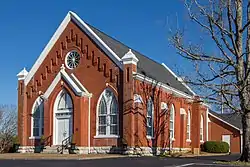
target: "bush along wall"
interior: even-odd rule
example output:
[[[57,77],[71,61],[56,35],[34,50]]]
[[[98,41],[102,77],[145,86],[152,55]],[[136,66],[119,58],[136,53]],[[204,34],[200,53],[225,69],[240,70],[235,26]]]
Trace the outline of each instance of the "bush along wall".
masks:
[[[219,141],[206,141],[201,148],[202,148],[203,151],[211,153],[228,153],[229,151],[229,144],[227,142]]]

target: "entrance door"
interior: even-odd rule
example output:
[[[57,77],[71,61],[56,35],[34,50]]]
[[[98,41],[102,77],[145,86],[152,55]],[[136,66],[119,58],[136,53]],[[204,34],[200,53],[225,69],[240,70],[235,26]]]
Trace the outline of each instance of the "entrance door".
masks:
[[[54,108],[55,113],[54,116],[54,139],[54,145],[61,145],[63,140],[67,138],[72,135],[73,131],[72,122],[73,118],[72,120],[73,114],[72,116],[73,111],[73,107],[72,100],[69,94],[64,90],[62,90],[57,97]]]
[[[229,153],[230,151],[230,135],[222,135],[222,141],[227,142],[229,145]]]
[[[72,134],[71,129],[72,129],[71,124],[72,126],[71,119],[72,118],[57,118],[57,136],[56,134],[57,138],[57,145],[62,144],[62,141],[68,137]]]

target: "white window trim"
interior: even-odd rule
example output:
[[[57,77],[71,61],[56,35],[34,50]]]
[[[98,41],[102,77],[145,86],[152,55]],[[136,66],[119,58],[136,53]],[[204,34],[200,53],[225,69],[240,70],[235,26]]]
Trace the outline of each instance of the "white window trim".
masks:
[[[173,122],[173,127],[172,132],[173,130],[173,136],[171,140],[171,141],[175,141],[175,109],[173,103],[170,110],[169,126],[169,132],[170,130],[170,122]],[[173,120],[171,120],[171,112],[173,115]]]
[[[97,135],[93,137],[99,139],[104,138],[120,138],[120,136],[118,135]]]
[[[106,90],[108,90],[112,92],[114,94],[113,92],[113,90],[109,88],[106,88],[101,94],[99,98],[97,103],[96,114],[96,136],[95,134],[94,138],[117,138],[121,137],[119,135],[119,105],[117,97],[114,95],[114,97],[116,98],[118,111],[117,116],[118,116],[117,123],[117,135],[111,135],[110,132],[110,126],[107,125],[108,128],[106,130],[106,135],[99,135],[99,130],[98,132],[99,126],[99,107],[102,97]],[[108,120],[110,120],[110,114],[110,110],[107,110],[107,112],[106,116],[109,117]]]
[[[44,105],[40,105],[43,103],[43,99],[39,96],[35,101],[32,107],[31,124],[31,137],[30,135],[29,139],[40,139],[42,135],[42,121],[40,120],[39,123],[39,136],[34,136],[33,133],[33,125],[34,121],[33,118],[33,114],[37,105],[39,106],[39,109],[40,111],[43,110],[43,115],[44,113]],[[40,119],[42,118],[43,116],[41,111],[40,114]],[[43,120],[44,122],[44,119]]]
[[[149,140],[156,139],[154,138],[156,137],[152,136],[147,135],[146,138]]]
[[[147,103],[147,105],[150,100],[152,104],[152,115],[151,113],[152,117],[151,115],[152,122],[152,126],[150,127],[152,132],[151,131],[152,135],[152,136],[147,134],[147,136],[146,135],[147,139],[154,139],[154,103],[151,98],[150,98]],[[148,110],[147,111],[147,119],[148,117]],[[147,133],[147,129],[146,128],[146,133]],[[147,123],[147,127],[148,129],[148,125]],[[147,108],[148,109],[148,105]]]
[[[30,136],[29,139],[41,139],[41,136]]]
[[[191,115],[189,110],[188,109],[187,120],[187,131],[186,135],[188,133],[187,139],[186,140],[187,142],[191,142]],[[189,128],[188,129],[188,127],[189,127]]]
[[[204,122],[203,117],[201,114],[200,127],[200,135],[202,138],[201,137],[200,142],[204,142]]]

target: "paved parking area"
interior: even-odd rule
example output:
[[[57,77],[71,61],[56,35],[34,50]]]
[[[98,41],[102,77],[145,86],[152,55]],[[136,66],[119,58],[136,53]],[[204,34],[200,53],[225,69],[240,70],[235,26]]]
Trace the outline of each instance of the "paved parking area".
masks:
[[[88,167],[107,167],[105,166],[116,167],[189,167],[193,166],[196,167],[203,166],[201,167],[215,166],[213,167],[220,166],[228,166],[230,165],[225,165],[213,163],[217,160],[215,159],[222,160],[227,160],[225,159],[236,160],[236,155],[235,157],[231,156],[224,156],[218,157],[209,157],[187,158],[171,158],[149,157],[122,157],[104,159],[82,160],[26,160],[22,160],[18,159],[14,160],[0,160],[0,166],[7,167],[77,167],[81,166]]]

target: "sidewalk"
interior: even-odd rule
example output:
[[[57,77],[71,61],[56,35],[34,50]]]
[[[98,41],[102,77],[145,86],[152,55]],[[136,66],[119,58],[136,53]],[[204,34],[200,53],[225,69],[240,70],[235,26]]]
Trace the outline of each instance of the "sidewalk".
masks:
[[[195,155],[191,153],[187,153],[180,156],[181,157],[185,158],[185,157],[189,158],[187,157],[199,157],[214,156],[222,156],[229,155],[229,153],[212,153],[202,152],[198,155]]]
[[[49,154],[31,153],[8,153],[4,154],[0,154],[0,160],[6,159],[13,160],[17,159],[30,160],[42,160],[40,159],[49,160],[81,160],[98,159],[114,158],[118,158],[125,157],[124,155],[114,154],[85,154],[87,155],[79,154]]]

